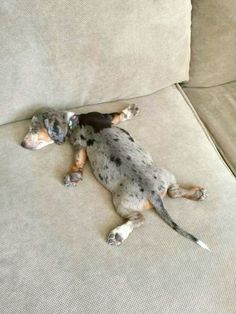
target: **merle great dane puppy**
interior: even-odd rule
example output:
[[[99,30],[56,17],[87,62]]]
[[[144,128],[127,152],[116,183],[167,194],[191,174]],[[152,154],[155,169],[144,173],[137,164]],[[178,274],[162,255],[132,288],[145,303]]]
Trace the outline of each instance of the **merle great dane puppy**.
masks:
[[[191,240],[202,247],[209,250],[207,245],[177,225],[171,218],[163,204],[163,199],[166,194],[173,198],[183,197],[193,200],[204,200],[207,196],[207,191],[200,187],[195,186],[190,189],[185,189],[177,184],[176,180],[173,174],[166,170],[155,166],[151,157],[124,129],[114,126],[118,123],[134,117],[139,111],[136,105],[132,105],[119,113],[105,114],[94,112],[77,115],[73,113],[59,113],[55,111],[51,112],[41,112],[35,115],[32,120],[32,125],[22,144],[24,148],[37,149],[54,142],[59,145],[65,141],[67,135],[75,151],[75,161],[68,174],[64,179],[65,186],[74,186],[82,179],[84,166],[88,157],[94,174],[98,181],[112,193],[113,201],[117,213],[127,221],[113,230],[108,234],[107,243],[118,246],[127,239],[131,232],[136,228],[140,227],[144,222],[142,211],[149,208],[154,208],[159,215],[170,227],[183,236]],[[40,131],[42,134],[37,144],[30,138]]]

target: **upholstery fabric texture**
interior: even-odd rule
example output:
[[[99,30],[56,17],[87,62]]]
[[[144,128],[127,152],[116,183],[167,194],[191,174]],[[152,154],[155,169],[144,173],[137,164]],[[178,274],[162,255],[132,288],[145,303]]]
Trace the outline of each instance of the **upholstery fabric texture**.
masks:
[[[206,242],[212,251],[208,252],[176,233],[161,220],[153,211],[145,211],[146,223],[140,228],[134,231],[128,240],[119,248],[109,246],[105,241],[106,234],[123,221],[113,210],[110,194],[98,183],[91,173],[90,166],[86,166],[83,180],[78,187],[67,189],[62,184],[63,177],[69,168],[72,157],[72,151],[68,143],[61,146],[53,145],[38,151],[25,150],[19,144],[28,128],[29,120],[0,126],[0,163],[1,167],[0,194],[1,222],[0,261],[0,313],[83,313],[128,313],[132,314],[143,313],[216,314],[235,314],[236,302],[235,298],[236,252],[235,224],[236,185],[235,179],[222,161],[209,141],[193,113],[176,87],[172,86],[152,95],[132,100],[140,106],[141,112],[137,118],[122,124],[151,154],[156,163],[171,170],[177,176],[179,183],[203,185],[209,190],[209,198],[203,202],[195,202],[183,199],[165,199],[165,205],[172,217],[184,228]],[[124,102],[118,102],[78,109],[78,112],[97,111],[107,112],[124,109]]]
[[[217,146],[224,158],[235,175],[236,175],[236,145],[235,147],[236,139],[236,81],[219,86],[206,88],[185,88],[184,90],[201,119],[209,131]]]
[[[93,0],[47,0],[37,1],[25,0],[17,1],[1,0],[0,5],[0,36],[1,40],[0,51],[0,87],[1,91],[0,106],[0,124],[32,117],[34,111],[40,107],[50,105],[59,108],[74,108],[81,105],[94,104],[119,99],[124,99],[149,94],[157,90],[188,79],[190,50],[191,0],[185,0],[146,1],[136,0],[119,1],[113,0],[100,0],[95,4]]]
[[[191,43],[190,81],[184,85],[186,86],[193,87],[206,87],[223,84],[232,81],[236,80],[236,1],[234,0],[223,1],[219,0],[206,0],[202,1],[196,0],[192,0],[192,18]]]

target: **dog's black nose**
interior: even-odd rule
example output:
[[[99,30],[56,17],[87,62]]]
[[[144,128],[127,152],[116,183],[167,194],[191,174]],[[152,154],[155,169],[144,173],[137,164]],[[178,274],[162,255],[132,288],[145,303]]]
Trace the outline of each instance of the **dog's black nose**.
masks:
[[[21,143],[21,144],[22,147],[26,148],[26,144],[23,140]]]

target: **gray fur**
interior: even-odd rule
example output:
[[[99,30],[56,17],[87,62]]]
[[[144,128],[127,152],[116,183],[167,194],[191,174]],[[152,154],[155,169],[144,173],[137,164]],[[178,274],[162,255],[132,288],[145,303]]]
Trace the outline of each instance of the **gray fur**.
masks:
[[[162,168],[157,168],[153,163],[151,156],[146,152],[142,148],[139,144],[135,142],[128,132],[112,125],[134,118],[139,112],[139,108],[134,104],[126,108],[120,112],[105,114],[94,112],[86,114],[77,115],[72,112],[58,111],[47,108],[36,112],[32,119],[30,128],[22,143],[23,147],[29,149],[39,149],[53,143],[62,144],[68,136],[75,149],[75,163],[68,174],[64,179],[65,186],[75,186],[83,177],[83,167],[86,161],[86,156],[88,156],[95,176],[113,195],[113,202],[119,215],[128,220],[126,223],[112,230],[108,237],[108,243],[114,245],[120,245],[129,235],[133,230],[143,224],[144,218],[140,211],[145,208],[153,206],[164,221],[177,232],[185,237],[190,239],[204,248],[208,249],[205,244],[179,227],[171,218],[164,207],[162,200],[166,193],[173,198],[183,197],[194,200],[204,200],[207,196],[207,190],[196,186],[191,189],[185,189],[177,184],[174,176],[169,172]]]
[[[72,144],[76,146],[86,147],[88,157],[90,161],[94,175],[101,184],[112,193],[114,205],[118,214],[127,219],[127,222],[113,230],[108,237],[108,243],[114,245],[120,245],[128,236],[133,229],[141,225],[144,220],[140,212],[147,200],[152,203],[157,212],[166,223],[177,232],[187,238],[199,244],[199,240],[179,227],[171,218],[164,207],[161,196],[165,194],[169,187],[176,185],[176,179],[171,173],[164,169],[155,166],[151,157],[130,135],[128,132],[118,127],[109,127],[101,129],[99,132],[95,132],[92,125],[80,125],[72,132],[71,139]]]

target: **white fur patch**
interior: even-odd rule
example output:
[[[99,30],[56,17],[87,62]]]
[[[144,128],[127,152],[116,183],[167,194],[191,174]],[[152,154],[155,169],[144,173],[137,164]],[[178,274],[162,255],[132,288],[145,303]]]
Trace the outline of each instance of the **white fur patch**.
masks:
[[[131,118],[132,116],[132,112],[128,109],[130,108],[127,108],[122,111],[125,115],[125,119],[127,120]]]
[[[121,236],[122,240],[123,240],[127,239],[129,235],[133,230],[133,226],[131,222],[128,222],[124,224],[120,226],[119,226],[112,231],[113,234],[117,233]]]
[[[137,105],[135,104],[133,104],[123,110],[122,112],[124,113],[125,117],[125,119],[123,120],[128,120],[132,118],[137,115],[138,115],[139,111],[139,109]]]
[[[207,245],[203,242],[199,240],[196,242],[196,243],[203,248],[209,251],[210,251],[210,250]]]

